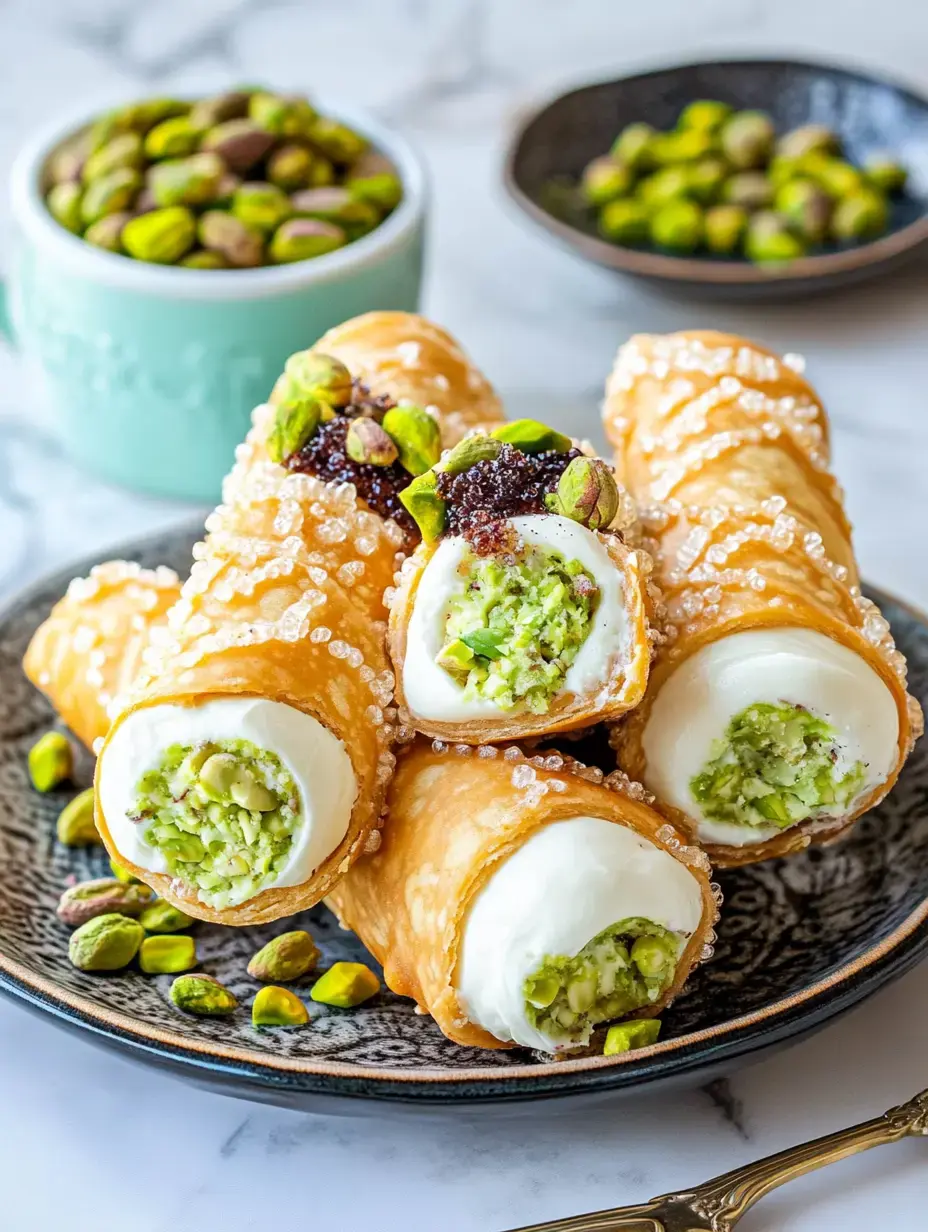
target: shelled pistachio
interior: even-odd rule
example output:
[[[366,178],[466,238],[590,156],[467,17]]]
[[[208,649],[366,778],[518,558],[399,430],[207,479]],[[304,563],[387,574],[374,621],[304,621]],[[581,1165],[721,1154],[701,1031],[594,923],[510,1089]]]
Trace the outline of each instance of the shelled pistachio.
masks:
[[[190,102],[167,98],[142,100],[111,110],[59,145],[47,159],[44,188],[47,209],[59,224],[101,251],[134,259],[204,271],[241,269],[313,259],[350,244],[377,228],[401,202],[404,190],[397,168],[359,133],[337,119],[320,114],[307,98],[249,86]],[[140,226],[139,218],[172,209],[189,210],[194,226],[186,215],[160,215]]]
[[[630,248],[650,245],[679,255],[703,251],[722,257],[743,256],[760,264],[783,263],[827,245],[861,243],[884,233],[890,225],[891,198],[905,192],[907,169],[889,152],[868,153],[857,166],[845,151],[840,134],[823,123],[808,123],[778,135],[772,117],[760,110],[737,110],[723,100],[697,99],[682,108],[674,127],[663,131],[642,120],[627,125],[614,139],[609,149],[586,163],[572,189],[552,182],[549,208],[569,223],[585,212],[603,240]]]

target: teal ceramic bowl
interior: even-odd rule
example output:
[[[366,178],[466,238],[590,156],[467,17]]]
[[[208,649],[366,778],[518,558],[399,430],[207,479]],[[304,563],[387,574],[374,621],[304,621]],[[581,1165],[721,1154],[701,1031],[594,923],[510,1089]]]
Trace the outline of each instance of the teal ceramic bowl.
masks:
[[[422,166],[405,141],[367,117],[333,105],[324,109],[363,133],[398,166],[404,185],[404,200],[376,231],[334,253],[291,265],[243,270],[205,271],[156,266],[97,249],[63,229],[46,210],[41,194],[43,169],[51,152],[93,117],[77,117],[39,133],[18,155],[10,177],[15,239],[7,291],[7,325],[16,344],[38,374],[72,457],[106,480],[160,495],[214,503],[237,446],[246,433],[252,408],[266,398],[288,355],[311,344],[328,328],[365,311],[379,309],[416,310],[419,301],[427,191]]]

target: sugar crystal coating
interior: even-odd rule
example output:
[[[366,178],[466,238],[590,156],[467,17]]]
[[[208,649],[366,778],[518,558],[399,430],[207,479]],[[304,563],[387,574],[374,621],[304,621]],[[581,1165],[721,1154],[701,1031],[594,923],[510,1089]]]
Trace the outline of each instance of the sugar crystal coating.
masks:
[[[681,634],[694,635],[705,621],[720,619],[730,598],[745,590],[761,595],[782,582],[797,587],[831,610],[837,610],[863,636],[905,688],[907,667],[880,612],[862,595],[848,564],[830,559],[820,530],[803,522],[803,511],[790,507],[784,494],[772,493],[748,508],[738,504],[686,505],[674,493],[727,453],[784,439],[808,463],[817,482],[844,520],[842,490],[830,472],[826,420],[821,406],[806,385],[801,393],[775,397],[767,388],[804,372],[804,359],[791,353],[779,360],[748,345],[712,345],[698,338],[673,335],[632,340],[621,349],[607,387],[607,415],[611,432],[627,441],[635,426],[621,411],[622,400],[645,378],[664,383],[657,404],[658,434],[641,432],[634,436],[634,449],[653,462],[640,510],[637,541],[663,564],[659,580],[665,590],[664,639],[671,648]],[[762,570],[739,563],[740,554],[751,545],[770,552]],[[906,702],[915,738],[923,728],[917,703]],[[706,375],[714,382],[700,394],[690,374]],[[724,413],[727,427],[712,431],[715,414]],[[797,548],[804,563],[799,574],[794,563]],[[783,597],[774,593],[767,602],[779,607]]]

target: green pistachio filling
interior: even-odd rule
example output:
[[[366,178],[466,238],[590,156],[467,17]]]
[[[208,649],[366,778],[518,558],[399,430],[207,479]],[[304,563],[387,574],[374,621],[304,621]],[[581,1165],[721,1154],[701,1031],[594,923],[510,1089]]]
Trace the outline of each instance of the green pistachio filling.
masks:
[[[144,825],[143,840],[163,854],[170,874],[198,892],[202,901],[219,909],[245,902],[276,877],[287,861],[300,818],[299,792],[293,779],[275,754],[244,740],[218,740],[193,746],[173,745],[166,749],[157,765],[139,777],[131,818]]]
[[[732,824],[787,828],[819,814],[838,815],[859,793],[865,781],[865,765],[859,761],[844,771],[838,770],[839,750],[835,728],[800,705],[755,703],[733,717],[723,738],[712,745],[712,760],[691,780],[690,788],[706,819]]]
[[[630,918],[611,925],[595,937],[575,956],[548,956],[539,968],[525,980],[523,988],[528,1022],[559,1045],[582,1046],[588,1043],[594,1027],[602,1022],[622,1017],[655,1003],[672,983],[685,937],[647,919]]]
[[[589,633],[599,593],[592,576],[578,560],[567,560],[558,552],[529,547],[514,561],[468,553],[460,565],[465,587],[450,600],[443,645],[436,662],[464,687],[467,697],[489,699],[505,711],[521,706],[536,714],[547,713],[552,698],[562,689],[568,671]]]

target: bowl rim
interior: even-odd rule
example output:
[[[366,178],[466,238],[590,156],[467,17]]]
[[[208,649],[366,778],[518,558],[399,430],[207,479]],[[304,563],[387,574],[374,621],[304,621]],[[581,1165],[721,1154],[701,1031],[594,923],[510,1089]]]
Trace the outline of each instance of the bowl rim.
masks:
[[[143,262],[98,248],[66,230],[51,215],[40,192],[41,174],[50,152],[108,110],[134,100],[124,95],[61,114],[34,132],[19,149],[10,171],[9,200],[15,225],[40,251],[47,252],[70,274],[109,287],[164,297],[216,301],[263,298],[336,282],[404,249],[421,227],[429,198],[429,184],[424,162],[407,139],[363,110],[321,96],[313,100],[322,112],[357,129],[398,166],[405,194],[396,209],[370,233],[334,252],[298,262],[250,269],[208,271]],[[192,102],[199,96],[181,95]]]
[[[521,187],[515,169],[530,128],[548,112],[565,100],[605,86],[625,85],[672,72],[715,67],[781,67],[813,70],[882,86],[902,95],[928,113],[928,98],[906,84],[885,75],[850,65],[790,57],[735,56],[667,64],[619,77],[604,78],[574,86],[531,106],[520,118],[507,143],[503,167],[503,184],[510,198],[531,220],[569,247],[601,265],[628,273],[657,279],[722,286],[773,285],[794,280],[812,280],[862,270],[897,258],[928,240],[928,201],[924,201],[921,216],[890,233],[847,249],[801,257],[780,266],[761,267],[745,261],[728,262],[673,255],[614,244],[563,221],[542,207]]]
[[[79,993],[73,993],[4,953],[0,937],[0,991],[63,1024],[87,1033],[149,1063],[171,1063],[193,1078],[210,1074],[243,1081],[254,1088],[414,1104],[500,1103],[545,1098],[565,1098],[591,1092],[628,1089],[737,1058],[817,1028],[906,972],[928,953],[928,896],[889,935],[805,988],[736,1018],[615,1057],[590,1056],[566,1060],[497,1066],[464,1066],[453,1071],[438,1067],[401,1070],[316,1059],[279,1056],[187,1037],[181,1029],[166,1031],[152,1027],[133,1015],[109,1009]],[[102,558],[100,551],[85,559],[53,571],[5,601],[0,609],[0,628],[46,594],[50,586],[85,573]],[[132,558],[141,552],[165,551],[169,544],[199,537],[203,524],[193,520],[120,545],[105,553],[105,558]],[[928,629],[928,615],[916,606],[870,585],[865,589],[880,604],[893,604]]]

